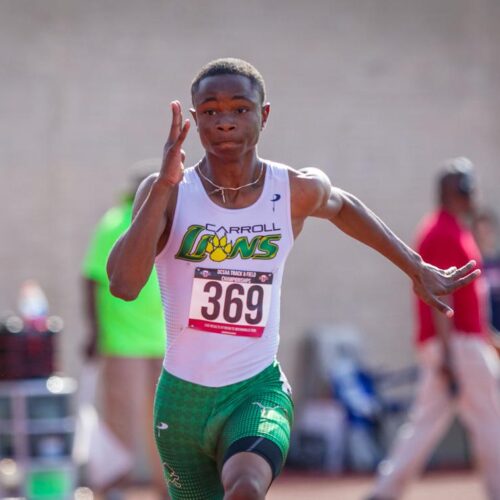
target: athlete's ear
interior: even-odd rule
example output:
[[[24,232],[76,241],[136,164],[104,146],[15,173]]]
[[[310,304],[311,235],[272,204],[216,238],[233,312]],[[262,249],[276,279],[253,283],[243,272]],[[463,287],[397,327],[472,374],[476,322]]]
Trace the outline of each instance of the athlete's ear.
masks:
[[[197,127],[197,124],[198,126],[197,119],[196,110],[194,108],[190,108],[190,110],[189,110],[194,121]]]
[[[269,118],[270,108],[270,103],[267,103],[262,106],[261,117],[261,130],[264,129],[265,126],[267,122],[268,116]]]

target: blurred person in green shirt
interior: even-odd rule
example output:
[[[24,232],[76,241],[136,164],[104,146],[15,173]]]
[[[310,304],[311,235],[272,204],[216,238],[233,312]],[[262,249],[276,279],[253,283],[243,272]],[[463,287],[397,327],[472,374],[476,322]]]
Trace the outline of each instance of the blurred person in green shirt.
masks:
[[[146,455],[152,471],[152,480],[160,498],[167,498],[161,465],[154,443],[152,409],[157,380],[160,375],[165,348],[165,326],[157,276],[155,269],[137,299],[131,302],[126,302],[111,295],[106,269],[108,255],[115,242],[127,229],[131,223],[133,198],[140,182],[151,173],[159,170],[159,160],[145,160],[132,166],[128,190],[119,204],[109,209],[97,224],[83,262],[84,298],[89,331],[85,347],[85,355],[88,361],[100,360],[99,384],[104,421],[112,432],[132,455],[135,461]],[[123,499],[123,491],[134,478],[133,471],[137,469],[137,462],[128,475],[106,489],[106,499],[113,500]],[[142,449],[146,442],[147,450]]]

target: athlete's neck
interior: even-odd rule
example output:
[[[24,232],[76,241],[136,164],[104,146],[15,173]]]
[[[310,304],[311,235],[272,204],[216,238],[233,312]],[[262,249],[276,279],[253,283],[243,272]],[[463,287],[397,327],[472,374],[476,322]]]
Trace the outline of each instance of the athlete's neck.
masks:
[[[252,151],[251,154],[241,157],[236,160],[232,159],[227,161],[208,154],[200,161],[199,168],[203,174],[208,177],[211,181],[220,186],[236,188],[242,185],[247,184],[256,179],[262,167],[262,162],[258,157],[256,151]]]

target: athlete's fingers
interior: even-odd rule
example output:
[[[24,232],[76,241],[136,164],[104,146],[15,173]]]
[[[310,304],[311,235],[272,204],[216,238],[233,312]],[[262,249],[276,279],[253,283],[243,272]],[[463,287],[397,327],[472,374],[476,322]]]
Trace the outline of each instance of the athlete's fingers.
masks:
[[[453,309],[447,304],[441,300],[440,300],[438,296],[446,294],[448,292],[441,292],[443,293],[436,292],[432,292],[428,291],[426,287],[424,287],[417,283],[414,283],[413,288],[414,292],[428,305],[436,309],[440,312],[444,314],[449,317],[453,317]]]
[[[454,275],[456,277],[462,277],[466,275],[476,267],[476,261],[472,260],[465,265],[461,267],[457,270],[456,271]]]
[[[179,134],[181,133],[183,125],[184,119],[183,121],[183,116],[182,107],[180,101],[177,101],[179,109],[179,113],[178,130]]]
[[[435,308],[445,315],[450,318],[453,317],[454,313],[453,309],[447,304],[436,297],[435,296],[431,296],[429,301],[429,305],[433,306]]]
[[[457,270],[457,267],[455,266],[453,266],[445,270],[445,274],[446,276],[450,276],[454,274]]]
[[[172,101],[170,105],[171,106],[172,116],[170,129],[169,134],[167,140],[167,144],[173,144],[177,139],[180,133],[182,124],[182,113],[181,106],[179,101]]]
[[[182,145],[189,131],[190,127],[190,123],[189,119],[186,119],[178,136],[173,146],[176,147],[180,148]]]
[[[450,293],[458,289],[467,285],[472,282],[476,279],[481,275],[481,270],[477,269],[469,274],[463,277],[458,279],[454,279],[454,281],[448,285],[447,289],[448,289],[447,293]]]

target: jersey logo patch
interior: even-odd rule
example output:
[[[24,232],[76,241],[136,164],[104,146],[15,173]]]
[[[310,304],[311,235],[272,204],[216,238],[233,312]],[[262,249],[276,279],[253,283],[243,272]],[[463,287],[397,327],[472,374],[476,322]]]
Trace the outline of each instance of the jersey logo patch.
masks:
[[[279,250],[278,243],[282,237],[281,232],[273,232],[266,234],[242,235],[242,230],[247,228],[246,226],[231,229],[240,229],[239,235],[233,240],[229,239],[228,233],[223,227],[215,231],[208,230],[206,226],[200,225],[190,225],[186,231],[175,258],[195,262],[200,262],[208,258],[215,262],[220,262],[238,257],[245,260],[249,259],[270,260],[275,258]],[[263,231],[280,230],[273,225],[271,229],[264,225],[252,226],[247,229],[257,228],[264,228]]]

